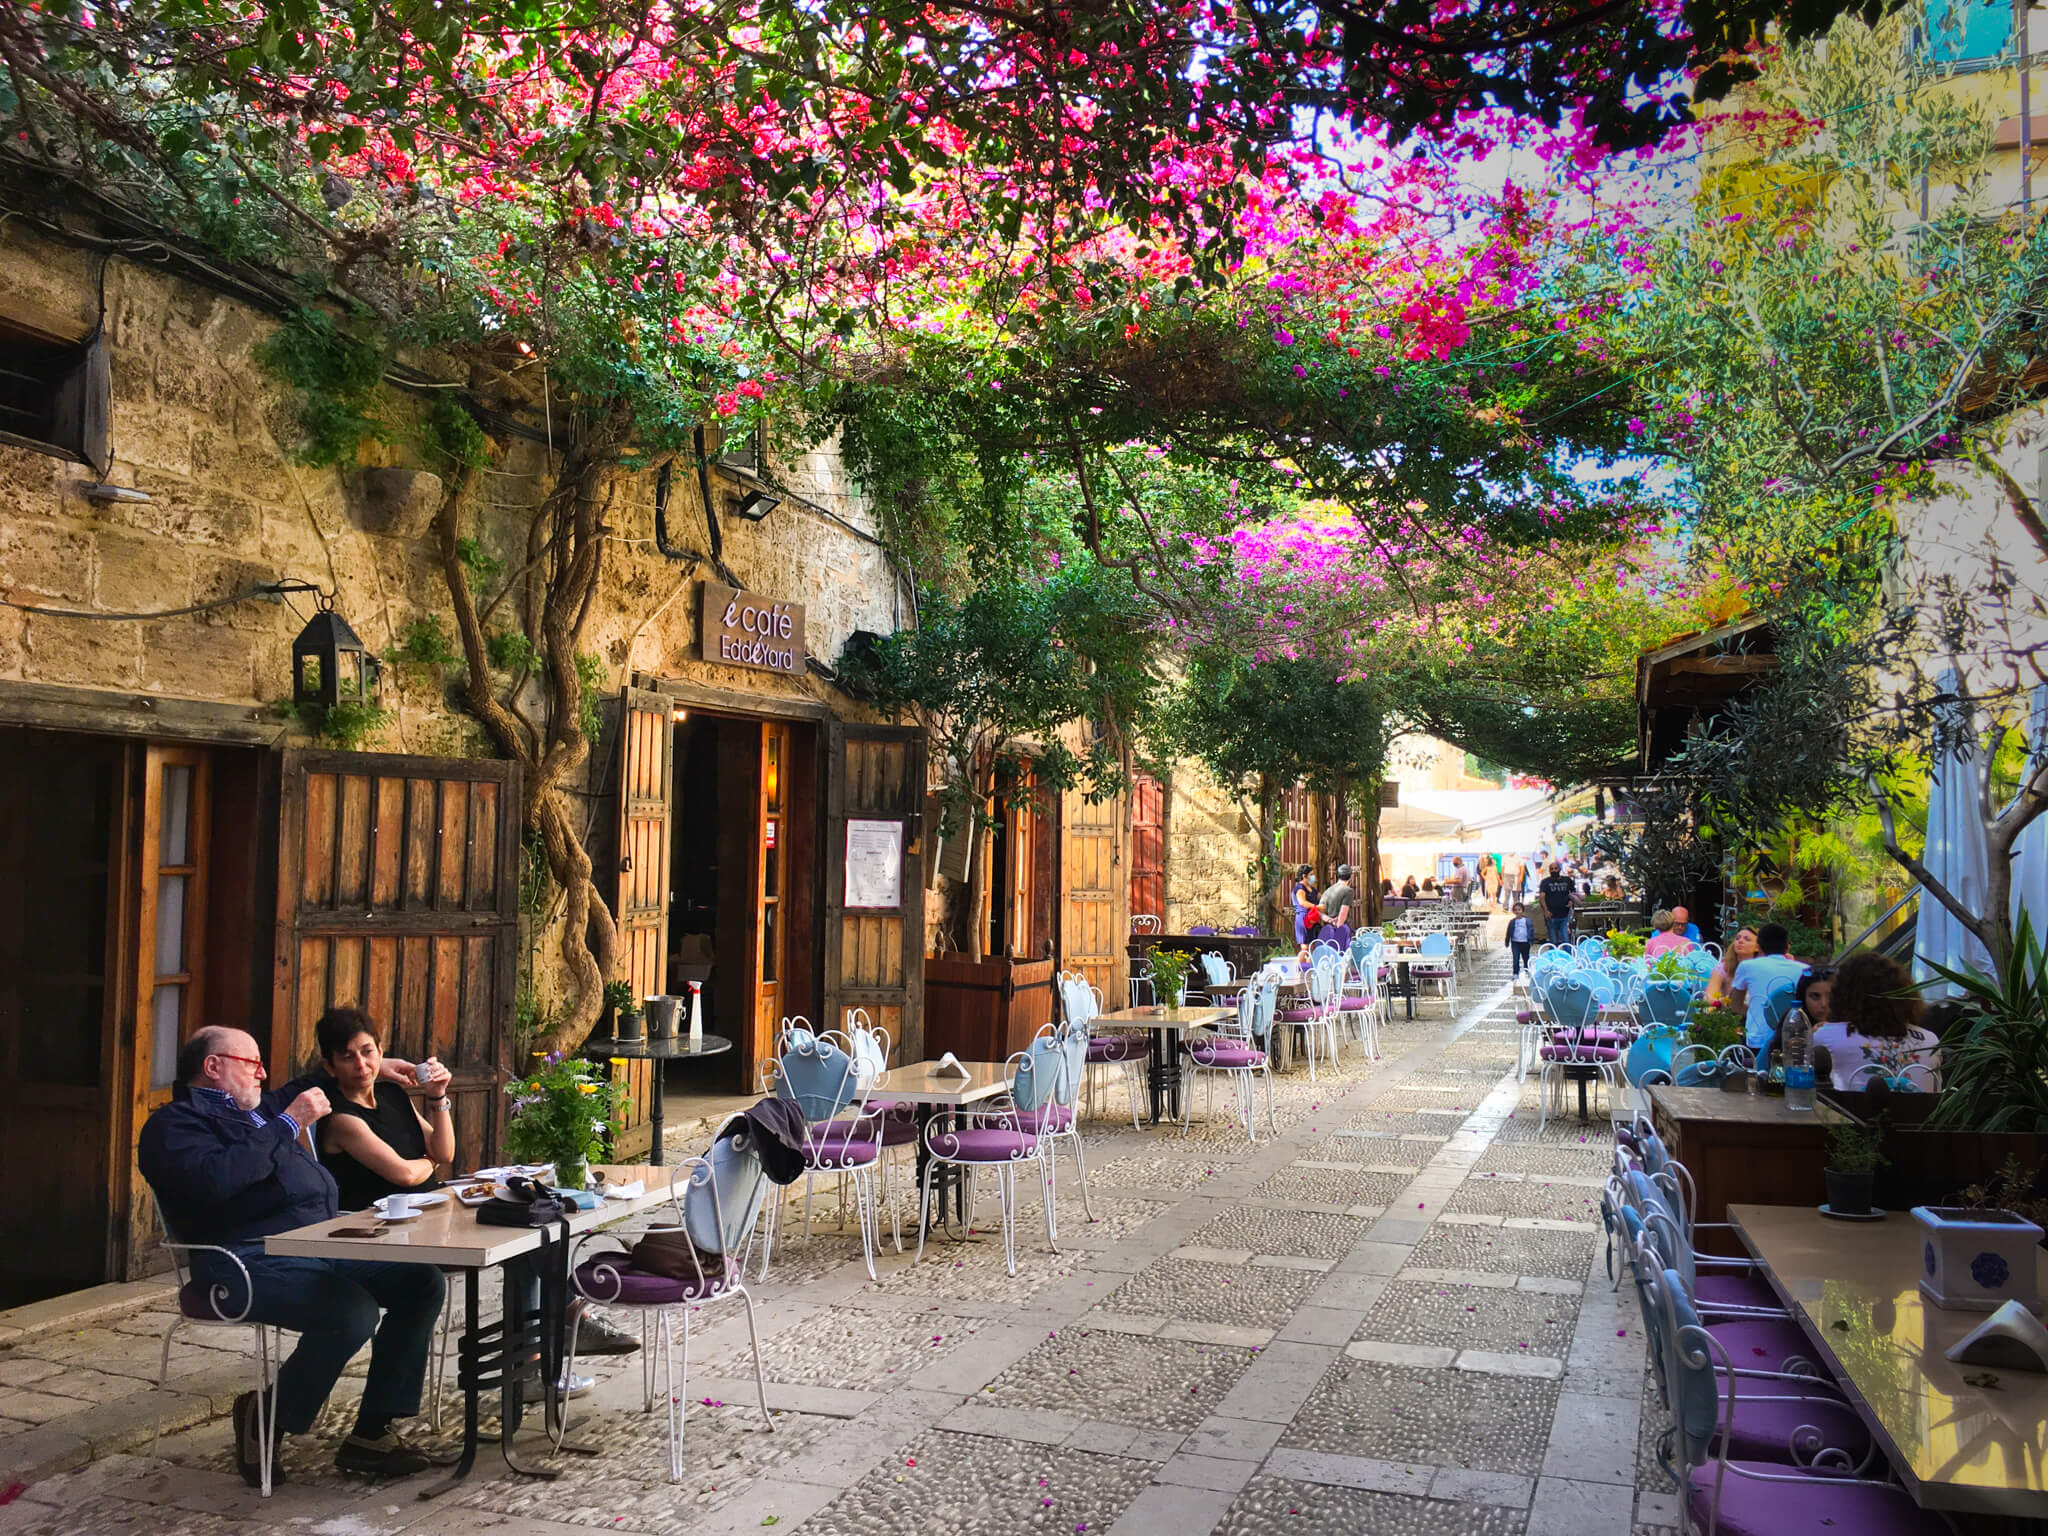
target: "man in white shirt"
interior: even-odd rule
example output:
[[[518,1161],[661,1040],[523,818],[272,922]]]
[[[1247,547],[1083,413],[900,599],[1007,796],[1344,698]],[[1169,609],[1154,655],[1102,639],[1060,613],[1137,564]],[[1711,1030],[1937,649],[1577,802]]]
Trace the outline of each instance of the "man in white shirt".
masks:
[[[1796,984],[1806,967],[1788,955],[1789,935],[1782,925],[1770,922],[1758,930],[1759,954],[1741,963],[1734,972],[1729,997],[1730,1005],[1745,1012],[1745,1040],[1754,1050],[1763,1051],[1775,1032],[1775,1022],[1769,1016],[1770,995],[1785,983]]]

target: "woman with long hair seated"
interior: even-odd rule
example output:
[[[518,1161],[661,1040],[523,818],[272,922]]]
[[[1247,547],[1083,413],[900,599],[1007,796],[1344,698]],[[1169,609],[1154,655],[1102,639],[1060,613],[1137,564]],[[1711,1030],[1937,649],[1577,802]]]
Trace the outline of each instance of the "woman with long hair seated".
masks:
[[[1816,1068],[1827,1071],[1837,1091],[1865,1085],[1856,1076],[1866,1065],[1876,1063],[1885,1077],[1911,1083],[1917,1089],[1934,1092],[1939,1086],[1940,1040],[1920,1024],[1923,1004],[1903,967],[1880,953],[1865,950],[1849,957],[1835,972],[1829,1021],[1815,1029]]]
[[[1709,975],[1705,992],[1705,1000],[1710,1004],[1723,1003],[1732,989],[1734,974],[1744,960],[1754,958],[1759,952],[1758,936],[1754,928],[1742,927],[1728,944],[1718,963]]]

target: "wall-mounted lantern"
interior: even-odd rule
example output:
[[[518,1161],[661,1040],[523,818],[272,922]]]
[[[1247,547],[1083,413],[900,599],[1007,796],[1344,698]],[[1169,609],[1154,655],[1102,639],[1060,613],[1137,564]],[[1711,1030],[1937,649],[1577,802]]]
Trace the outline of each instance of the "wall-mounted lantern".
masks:
[[[320,609],[292,643],[293,702],[300,705],[316,705],[331,709],[342,703],[369,704],[374,696],[380,665],[345,619],[333,609],[331,600],[323,598]]]
[[[781,504],[781,498],[756,489],[745,496],[735,510],[738,517],[759,523]]]

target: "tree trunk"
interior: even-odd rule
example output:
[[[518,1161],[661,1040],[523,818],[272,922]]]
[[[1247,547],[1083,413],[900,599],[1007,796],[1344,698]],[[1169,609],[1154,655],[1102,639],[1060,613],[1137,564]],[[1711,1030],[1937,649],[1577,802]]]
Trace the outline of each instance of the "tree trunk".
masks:
[[[1359,885],[1364,926],[1378,926],[1384,919],[1381,864],[1378,836],[1381,811],[1379,800],[1380,779],[1376,777],[1362,786],[1361,872]]]
[[[1260,887],[1256,908],[1262,926],[1266,931],[1286,936],[1292,933],[1291,923],[1283,924],[1282,882],[1278,856],[1275,823],[1276,790],[1270,775],[1261,775],[1258,780],[1258,846],[1255,864]]]

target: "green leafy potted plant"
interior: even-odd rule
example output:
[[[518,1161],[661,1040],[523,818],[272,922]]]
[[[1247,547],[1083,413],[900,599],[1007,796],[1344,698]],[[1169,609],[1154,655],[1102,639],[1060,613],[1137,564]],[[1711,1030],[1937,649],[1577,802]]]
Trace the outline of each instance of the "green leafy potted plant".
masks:
[[[1688,1018],[1687,1033],[1689,1043],[1703,1046],[1717,1055],[1744,1038],[1743,1017],[1731,1009],[1697,1000]]]
[[[1153,946],[1146,953],[1155,1001],[1169,1009],[1184,1006],[1186,986],[1191,966],[1191,957],[1184,953]]]
[[[1611,957],[1618,959],[1631,959],[1643,955],[1646,940],[1637,934],[1620,930],[1609,930],[1605,936],[1607,952]]]
[[[594,1063],[557,1052],[543,1057],[533,1071],[507,1084],[505,1091],[513,1102],[504,1137],[505,1154],[514,1162],[554,1164],[556,1186],[580,1190],[587,1184],[589,1162],[602,1156],[611,1127],[626,1102],[617,1084],[596,1077]]]
[[[1830,1154],[1824,1173],[1828,1195],[1827,1213],[1851,1217],[1871,1215],[1876,1170],[1886,1162],[1881,1150],[1882,1125],[1862,1125],[1846,1118],[1828,1128]]]
[[[642,1012],[632,984],[623,980],[615,980],[605,984],[603,991],[604,1006],[611,1017],[613,1038],[620,1041],[636,1041],[644,1038]]]

